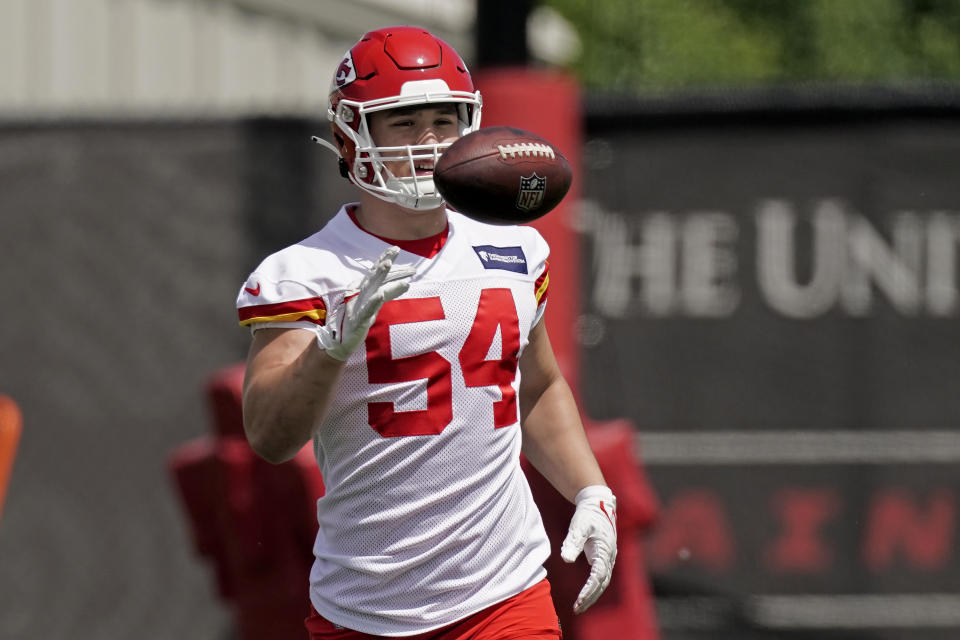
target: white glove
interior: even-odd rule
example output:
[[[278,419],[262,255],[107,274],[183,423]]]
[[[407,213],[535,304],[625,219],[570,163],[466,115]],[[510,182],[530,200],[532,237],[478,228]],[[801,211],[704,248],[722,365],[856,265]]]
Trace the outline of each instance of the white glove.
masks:
[[[341,304],[323,326],[318,326],[315,330],[319,346],[331,357],[344,362],[365,338],[383,304],[398,297],[408,290],[410,285],[409,280],[415,272],[415,267],[393,267],[393,262],[399,252],[399,248],[395,246],[386,249],[357,287],[357,293]]]
[[[593,485],[581,489],[575,497],[576,509],[569,526],[568,533],[561,546],[561,558],[568,563],[574,562],[582,550],[591,568],[589,576],[574,604],[573,610],[575,614],[583,613],[597,600],[609,584],[617,553],[616,512],[616,498],[608,487],[600,485]]]

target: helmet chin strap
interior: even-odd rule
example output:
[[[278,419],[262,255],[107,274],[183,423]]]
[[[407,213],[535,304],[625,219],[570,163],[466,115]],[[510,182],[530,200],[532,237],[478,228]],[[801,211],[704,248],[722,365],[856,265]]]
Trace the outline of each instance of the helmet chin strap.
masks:
[[[437,208],[444,204],[444,200],[437,192],[432,180],[414,180],[410,182],[405,182],[395,177],[391,176],[386,185],[394,190],[394,194],[390,196],[379,195],[382,199],[387,199],[409,209],[418,210],[429,210]],[[423,189],[429,185],[429,190]]]
[[[438,208],[444,204],[443,198],[438,195],[429,195],[419,196],[403,194],[403,195],[394,196],[391,200],[406,208],[416,210],[430,210]]]

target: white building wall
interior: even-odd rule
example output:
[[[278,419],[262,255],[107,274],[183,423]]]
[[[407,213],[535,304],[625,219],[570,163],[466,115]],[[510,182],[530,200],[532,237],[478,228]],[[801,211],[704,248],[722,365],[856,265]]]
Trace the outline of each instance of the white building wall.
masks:
[[[473,0],[203,0],[0,0],[0,119],[73,116],[118,117],[169,117],[275,113],[302,114],[323,112],[330,77],[343,54],[363,31],[390,24],[419,24],[432,29],[469,57],[472,52]]]

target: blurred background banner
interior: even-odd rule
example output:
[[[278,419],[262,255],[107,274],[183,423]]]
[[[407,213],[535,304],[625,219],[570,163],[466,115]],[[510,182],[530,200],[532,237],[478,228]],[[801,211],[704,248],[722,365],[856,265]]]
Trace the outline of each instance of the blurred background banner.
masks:
[[[956,554],[960,441],[955,380],[960,360],[957,244],[960,239],[960,185],[955,178],[960,152],[960,114],[953,95],[930,91],[907,97],[890,92],[804,92],[802,107],[778,90],[721,96],[706,93],[684,100],[595,100],[588,102],[584,194],[576,224],[584,244],[585,303],[579,326],[584,358],[581,381],[587,413],[598,420],[626,416],[639,426],[640,451],[663,506],[648,547],[667,637],[707,637],[721,629],[745,624],[782,632],[845,630],[873,637],[949,637],[960,625],[960,560]]]
[[[551,73],[576,85],[578,194],[550,221],[576,243],[561,299],[573,301],[562,348],[575,349],[577,391],[589,421],[632,424],[660,514],[642,540],[662,639],[843,638],[942,640],[960,635],[960,561],[957,556],[960,446],[958,248],[960,229],[960,4],[951,0],[814,0],[800,3],[753,0],[473,2],[469,0],[0,0],[0,305],[0,392],[19,406],[23,427],[0,522],[0,638],[238,638],[236,611],[218,590],[215,569],[200,553],[168,466],[171,451],[212,431],[211,377],[243,359],[250,336],[236,324],[234,300],[243,278],[266,255],[309,234],[354,195],[330,156],[309,140],[328,131],[323,117],[329,80],[344,51],[365,31],[390,24],[422,24],[457,47],[480,78],[519,68]],[[619,607],[614,591],[595,615]],[[623,638],[641,638],[625,624]]]

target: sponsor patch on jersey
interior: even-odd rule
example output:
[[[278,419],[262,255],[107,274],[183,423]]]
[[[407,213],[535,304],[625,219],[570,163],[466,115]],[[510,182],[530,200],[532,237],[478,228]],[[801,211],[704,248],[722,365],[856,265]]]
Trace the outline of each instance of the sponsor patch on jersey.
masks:
[[[527,263],[525,255],[520,246],[504,247],[497,247],[490,245],[480,245],[473,248],[485,269],[498,269],[527,274]]]

